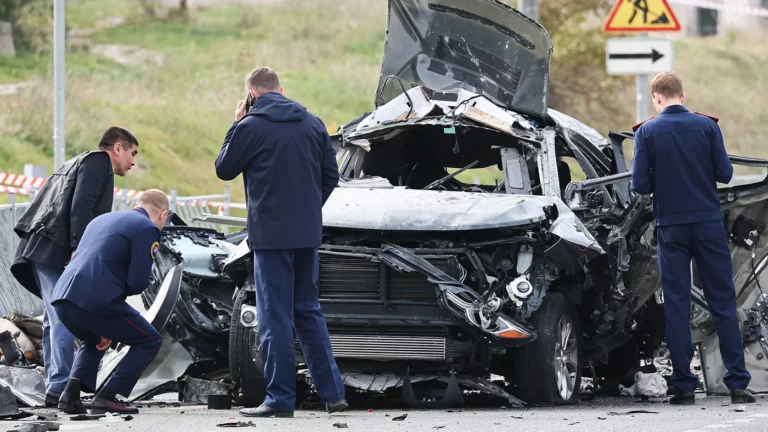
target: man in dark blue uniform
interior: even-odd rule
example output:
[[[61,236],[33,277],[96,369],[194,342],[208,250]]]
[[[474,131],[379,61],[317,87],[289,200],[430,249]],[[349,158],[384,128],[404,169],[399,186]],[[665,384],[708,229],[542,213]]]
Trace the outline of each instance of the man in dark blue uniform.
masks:
[[[93,218],[111,211],[114,191],[114,175],[123,176],[133,167],[138,150],[138,141],[132,133],[122,127],[110,127],[102,134],[97,151],[87,151],[65,162],[59,170],[50,177],[14,228],[20,239],[11,271],[22,286],[43,300],[43,351],[46,387],[46,406],[55,407],[69,377],[74,357],[74,337],[60,321],[50,303],[53,289],[65,266],[79,246],[84,231]]]
[[[718,332],[721,356],[728,371],[723,380],[731,390],[732,403],[755,402],[754,397],[746,390],[752,375],[746,370],[740,328],[736,313],[735,290],[732,278],[732,263],[716,183],[729,183],[734,173],[726,151],[720,129],[715,118],[688,111],[683,105],[685,98],[681,79],[675,73],[663,73],[655,77],[651,85],[651,93],[659,116],[635,126],[635,153],[632,165],[632,189],[642,194],[653,194],[653,211],[656,221],[656,232],[666,318],[666,338],[673,364],[672,384],[677,391],[669,403],[687,405],[695,404],[694,392],[699,380],[690,371],[693,349],[690,327],[691,311],[691,259],[695,258],[703,290]]]
[[[317,392],[326,402],[328,412],[335,412],[346,408],[344,388],[340,373],[333,357],[327,326],[320,309],[318,297],[318,248],[321,244],[322,226],[322,207],[339,181],[334,149],[323,123],[303,106],[285,97],[276,72],[268,68],[257,68],[246,77],[246,91],[255,102],[248,112],[245,100],[237,104],[234,124],[230,128],[215,164],[218,178],[232,180],[242,173],[246,189],[248,213],[247,223],[250,246],[254,252],[254,273],[258,320],[258,330],[263,351],[266,397],[259,408],[241,410],[242,415],[261,417],[292,417],[295,405],[295,390],[296,378],[293,328],[295,328]]]
[[[126,302],[127,296],[138,295],[149,286],[151,269],[160,239],[160,228],[164,226],[168,211],[168,199],[161,190],[148,190],[143,193],[135,209],[109,213],[95,218],[86,228],[80,246],[56,285],[52,297],[52,303],[60,319],[71,332],[83,342],[75,358],[70,378],[59,400],[58,409],[71,414],[85,413],[85,408],[80,399],[81,388],[95,393],[97,373],[104,351],[115,341],[130,346],[130,350],[92,402],[89,412],[96,414],[108,412],[123,413],[138,413],[137,409],[116,401],[116,394],[128,397],[143,371],[158,353],[163,340],[157,330]]]

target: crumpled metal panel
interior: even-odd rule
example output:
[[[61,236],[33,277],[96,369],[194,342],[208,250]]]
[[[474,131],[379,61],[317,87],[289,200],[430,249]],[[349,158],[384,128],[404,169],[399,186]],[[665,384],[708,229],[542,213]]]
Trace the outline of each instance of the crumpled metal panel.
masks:
[[[600,149],[606,148],[611,144],[609,140],[603,136],[593,128],[574,118],[561,112],[549,108],[548,113],[555,121],[559,126],[573,131],[583,136],[588,140],[596,147]]]
[[[495,0],[390,0],[385,48],[375,102],[377,106],[388,102],[413,86],[423,86],[434,91],[455,92],[461,88],[481,94],[500,105],[542,119],[546,117],[548,101],[549,64],[552,51],[552,41],[543,27],[520,12]],[[387,78],[393,74],[397,79]]]
[[[391,388],[402,387],[404,383],[405,377],[403,374],[389,373],[378,373],[374,374],[356,373],[342,373],[342,377],[344,385],[366,391],[381,392]],[[435,374],[430,375],[424,374],[417,374],[409,377],[412,383],[439,379],[442,376]]]
[[[501,194],[415,190],[398,188],[390,189],[373,189],[337,188],[331,195],[323,208],[323,222],[326,227],[404,231],[459,231],[519,226],[536,223],[546,218],[543,208],[555,205],[555,199],[550,197],[528,196],[516,196]]]
[[[164,239],[165,245],[182,255],[185,273],[194,276],[212,278],[216,278],[220,277],[220,273],[213,271],[213,255],[221,255],[228,256],[230,251],[211,241],[209,245],[205,246],[195,242],[187,236],[183,235],[182,236]]]
[[[598,243],[572,211],[557,197],[508,195],[504,194],[415,190],[401,188],[381,189],[336,188],[322,209],[324,227],[355,229],[397,231],[461,231],[521,226],[538,223],[547,218],[543,208],[555,206],[560,214],[551,228],[552,233],[571,243],[603,253]]]
[[[25,405],[31,407],[44,407],[46,389],[43,377],[34,369],[15,367],[0,365],[0,385],[10,388],[16,398]]]

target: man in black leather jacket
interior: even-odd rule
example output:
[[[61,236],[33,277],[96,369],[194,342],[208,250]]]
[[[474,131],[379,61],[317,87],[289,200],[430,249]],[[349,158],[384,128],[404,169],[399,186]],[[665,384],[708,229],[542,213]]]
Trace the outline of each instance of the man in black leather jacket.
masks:
[[[118,127],[111,127],[104,132],[97,150],[84,152],[69,160],[48,179],[34,201],[20,219],[14,229],[20,240],[11,271],[20,284],[43,300],[44,309],[43,332],[43,346],[46,388],[46,406],[56,406],[69,377],[74,358],[74,336],[59,320],[50,302],[50,296],[67,263],[71,258],[89,222],[97,216],[111,211],[114,192],[114,174],[123,176],[134,166],[139,144],[137,138],[128,130]]]

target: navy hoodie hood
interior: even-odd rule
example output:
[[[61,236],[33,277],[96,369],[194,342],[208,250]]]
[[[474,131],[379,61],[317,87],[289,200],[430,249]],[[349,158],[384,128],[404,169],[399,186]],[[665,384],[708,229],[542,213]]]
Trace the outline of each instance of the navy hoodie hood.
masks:
[[[273,122],[298,122],[304,119],[307,113],[306,109],[303,105],[291,100],[280,94],[275,92],[269,92],[260,96],[248,112],[247,116],[259,116]]]

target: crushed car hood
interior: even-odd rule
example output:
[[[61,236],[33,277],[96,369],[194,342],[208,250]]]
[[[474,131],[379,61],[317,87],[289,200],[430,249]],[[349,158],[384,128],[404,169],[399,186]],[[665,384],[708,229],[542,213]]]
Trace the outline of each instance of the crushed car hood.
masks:
[[[558,216],[551,228],[552,233],[571,243],[600,252],[601,248],[586,228],[558,197],[530,196],[483,193],[416,190],[399,188],[381,189],[336,188],[323,208],[323,223],[324,227],[366,230],[397,231],[462,231],[501,228],[520,227],[541,222],[547,218],[545,208],[557,207]]]
[[[390,0],[385,48],[375,102],[376,106],[387,103],[413,86],[422,86],[432,91],[455,93],[461,88],[481,94],[501,106],[542,119],[547,116],[549,67],[553,43],[543,27],[520,12],[495,0]]]

